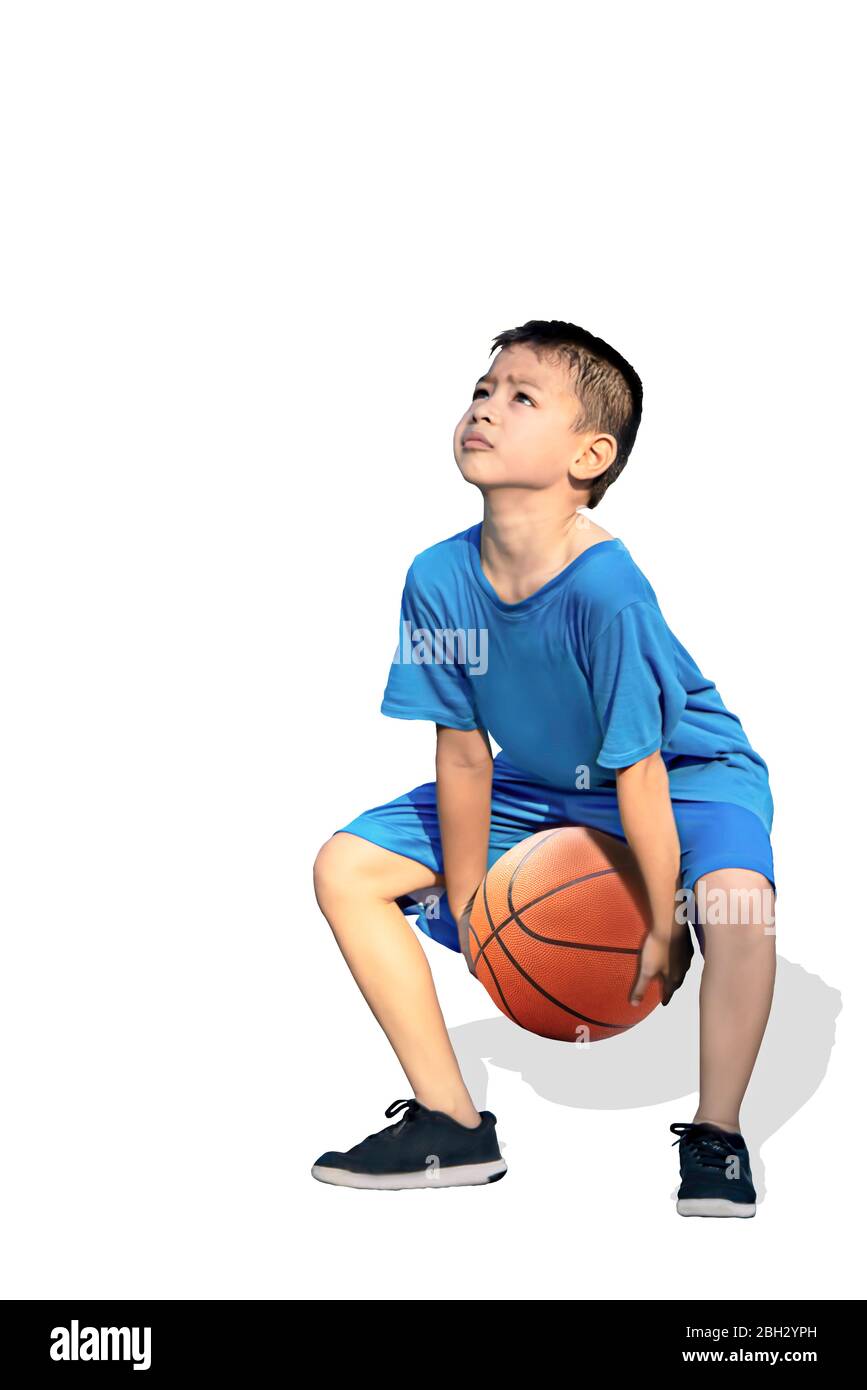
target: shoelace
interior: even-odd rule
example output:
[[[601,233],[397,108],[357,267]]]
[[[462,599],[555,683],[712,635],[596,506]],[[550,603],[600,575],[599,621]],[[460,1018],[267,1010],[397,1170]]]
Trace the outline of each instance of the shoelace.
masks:
[[[405,1124],[414,1119],[420,1108],[419,1102],[415,1098],[395,1100],[391,1103],[384,1113],[389,1118],[396,1114],[406,1106],[405,1113],[397,1123],[387,1128],[387,1132],[397,1134],[401,1132]]]
[[[399,1121],[381,1131],[367,1135],[361,1143],[366,1143],[370,1140],[378,1140],[385,1134],[398,1134],[407,1122],[414,1119],[420,1108],[420,1103],[414,1098],[397,1100],[391,1103],[384,1113],[389,1118],[406,1106],[406,1111]]]
[[[699,1164],[706,1167],[725,1168],[731,1157],[732,1146],[721,1132],[701,1128],[693,1122],[670,1124],[670,1131],[678,1135],[672,1145],[683,1142],[692,1150]]]
[[[420,1108],[420,1104],[415,1098],[396,1100],[390,1104],[384,1113],[389,1118],[398,1113],[403,1107],[407,1107],[407,1113],[403,1118],[404,1120],[412,1117]]]

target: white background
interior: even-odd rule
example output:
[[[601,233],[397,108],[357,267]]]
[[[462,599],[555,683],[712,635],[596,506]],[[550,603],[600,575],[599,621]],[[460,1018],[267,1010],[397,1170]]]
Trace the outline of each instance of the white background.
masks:
[[[864,914],[858,876],[862,863],[863,280],[856,7],[844,4],[374,4],[142,3],[31,4],[2,10],[2,571],[2,1297],[483,1298],[863,1297]],[[592,517],[625,542],[655,588],[665,616],[769,764],[774,797],[779,959],[774,1009],[742,1115],[760,1200],[752,1222],[684,1220],[676,1215],[677,1155],[668,1126],[696,1112],[698,958],[669,1009],[587,1053],[523,1033],[503,1018],[456,954],[424,940],[455,1047],[476,1104],[494,1109],[509,1175],[489,1188],[386,1194],[334,1189],[311,1179],[312,1160],[384,1126],[386,1105],[412,1092],[312,896],[312,862],[321,843],[346,819],[433,776],[434,726],[384,719],[378,708],[394,647],[403,575],[416,552],[481,518],[481,496],[460,479],[450,441],[498,332],[531,318],[571,319],[618,346],[644,379],[646,412],[629,466]]]

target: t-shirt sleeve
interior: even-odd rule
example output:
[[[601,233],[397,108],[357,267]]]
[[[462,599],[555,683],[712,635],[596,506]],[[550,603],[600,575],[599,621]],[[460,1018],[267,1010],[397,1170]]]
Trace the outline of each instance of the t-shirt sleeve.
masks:
[[[687,691],[678,676],[674,646],[660,609],[643,599],[626,605],[592,642],[589,655],[592,695],[604,739],[596,761],[602,767],[617,768],[626,767],[660,749],[669,738],[681,718],[687,702]]]
[[[466,654],[454,629],[449,629],[442,616],[435,614],[411,566],[406,578],[401,604],[399,636],[381,706],[381,712],[392,717],[408,719],[428,719],[447,727],[465,730],[483,727],[477,714],[469,677],[465,667]]]

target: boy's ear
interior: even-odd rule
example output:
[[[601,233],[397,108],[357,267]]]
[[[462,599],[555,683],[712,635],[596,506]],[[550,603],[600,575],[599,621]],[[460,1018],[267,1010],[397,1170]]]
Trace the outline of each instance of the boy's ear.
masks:
[[[606,471],[616,459],[618,447],[614,436],[607,434],[599,434],[589,441],[570,469],[571,476],[577,481],[583,483],[590,483]]]

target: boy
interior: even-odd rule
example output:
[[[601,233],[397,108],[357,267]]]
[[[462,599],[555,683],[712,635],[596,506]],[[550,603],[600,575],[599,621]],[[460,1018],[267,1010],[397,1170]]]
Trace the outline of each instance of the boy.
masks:
[[[641,418],[643,390],[634,368],[608,344],[570,323],[533,321],[496,337],[498,352],[453,436],[457,467],[484,496],[484,521],[423,550],[410,565],[403,594],[400,635],[381,709],[392,717],[431,719],[436,725],[436,780],[359,815],[323,844],[313,870],[317,898],[350,969],[397,1054],[415,1097],[388,1107],[402,1118],[345,1152],[327,1151],[313,1165],[314,1178],[339,1185],[388,1188],[491,1182],[505,1174],[491,1111],[477,1111],[461,1077],[423,950],[405,918],[415,911],[421,931],[470,959],[468,913],[487,868],[513,845],[549,825],[583,824],[626,839],[642,871],[653,915],[630,998],[638,1003],[651,980],[660,975],[664,1005],[683,981],[693,952],[680,887],[694,893],[696,934],[705,961],[700,992],[700,1097],[694,1120],[669,1126],[679,1136],[681,1177],[677,1208],[680,1215],[753,1216],[756,1197],[738,1114],[769,1016],[776,965],[773,914],[775,883],[770,837],[774,809],[766,764],[752,748],[741,725],[668,627],[651,587],[623,542],[575,511],[596,506],[627,463]],[[439,915],[423,913],[420,900],[439,891]],[[503,750],[492,758],[488,730]]]

